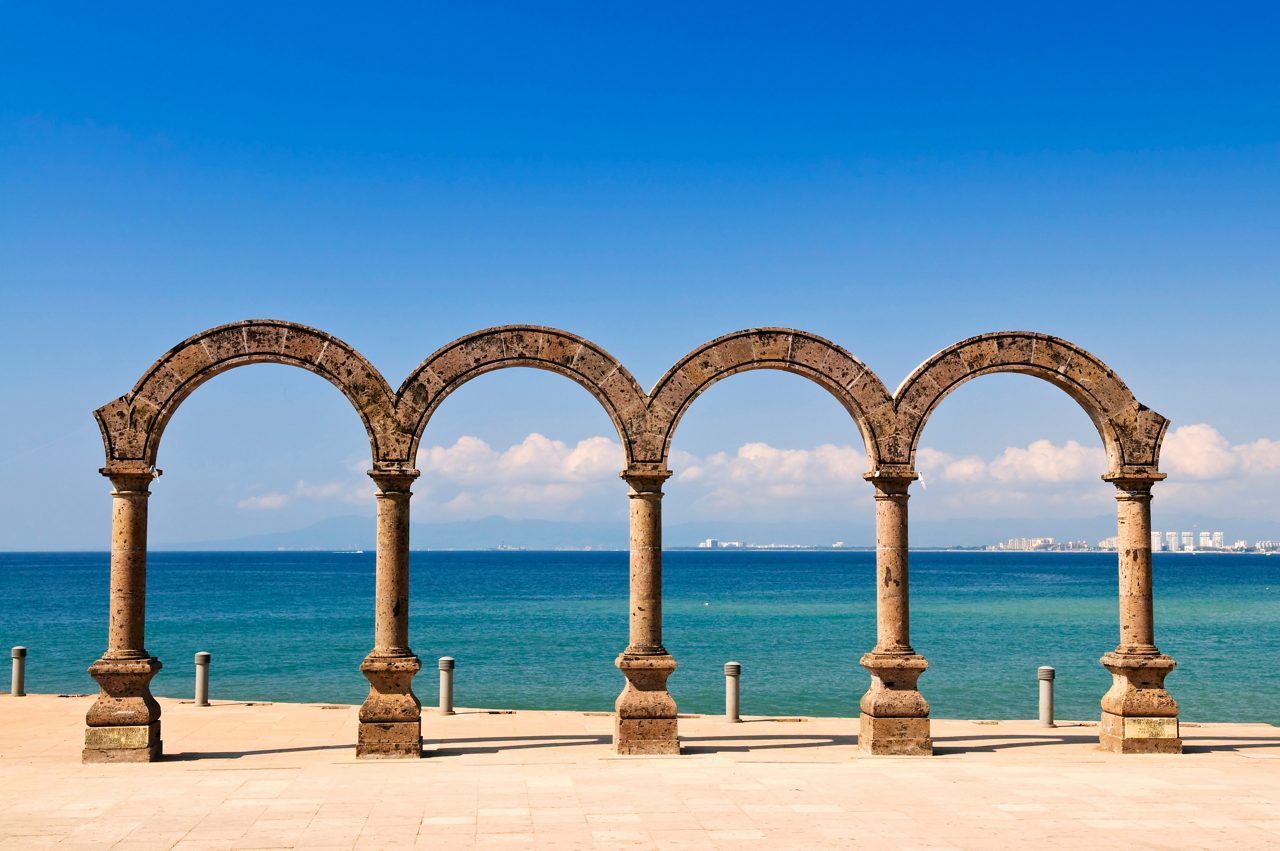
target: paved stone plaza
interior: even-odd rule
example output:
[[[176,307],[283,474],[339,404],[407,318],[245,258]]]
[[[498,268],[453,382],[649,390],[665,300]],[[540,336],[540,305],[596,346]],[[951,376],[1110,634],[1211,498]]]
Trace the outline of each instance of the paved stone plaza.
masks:
[[[870,847],[883,848],[1099,847],[1103,848],[1274,847],[1280,844],[1280,728],[1258,724],[1183,724],[1184,755],[1118,755],[1100,750],[1095,723],[1046,729],[1031,721],[933,721],[934,757],[866,756],[856,746],[857,719],[749,719],[737,725],[712,716],[681,717],[682,756],[616,756],[611,746],[612,713],[462,711],[448,718],[423,711],[428,759],[356,760],[356,706],[218,703],[207,709],[163,698],[165,759],[153,764],[82,764],[83,719],[93,697],[32,696],[0,698],[0,843],[6,848],[308,848],[459,847],[484,846],[582,848]]]

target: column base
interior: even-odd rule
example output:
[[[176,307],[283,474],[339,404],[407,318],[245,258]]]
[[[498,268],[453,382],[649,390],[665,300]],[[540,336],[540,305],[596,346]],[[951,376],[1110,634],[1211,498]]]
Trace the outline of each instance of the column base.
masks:
[[[914,652],[895,653],[877,652],[873,650],[862,657],[859,664],[871,674],[871,685],[860,701],[859,750],[867,755],[899,755],[928,756],[933,754],[928,704],[916,686],[919,676],[928,668],[928,661]]]
[[[85,746],[82,752],[82,763],[143,763],[159,761],[162,755],[162,746],[160,722],[156,721],[150,724],[102,727],[87,727],[85,733]]]
[[[676,719],[631,719],[615,718],[615,732],[614,737],[615,753],[622,755],[678,755],[680,751]]]
[[[161,708],[149,691],[149,682],[163,666],[157,658],[141,655],[136,658],[116,658],[104,656],[89,667],[88,672],[100,686],[99,695],[86,714],[85,747],[82,753],[82,761],[88,763],[125,762],[155,762],[163,756],[160,726]]]
[[[1179,720],[1175,717],[1140,717],[1115,715],[1104,711],[1101,715],[1099,738],[1101,748],[1114,753],[1131,754],[1182,754],[1183,746],[1179,731]]]
[[[411,688],[413,676],[420,670],[421,664],[416,656],[376,656],[371,654],[361,663],[361,670],[370,683],[370,691],[360,710],[356,754],[357,758],[419,758],[421,754],[421,705]]]
[[[1116,753],[1182,753],[1182,742],[1180,738],[1177,703],[1164,687],[1164,680],[1177,665],[1171,657],[1159,654],[1131,654],[1112,652],[1104,655],[1100,661],[1113,675],[1113,684],[1101,701],[1102,710],[1098,741],[1103,749]]]
[[[877,717],[862,712],[860,718],[858,746],[860,751],[868,755],[931,756],[933,751],[929,718]]]
[[[666,681],[678,665],[669,654],[655,655],[631,654],[623,652],[614,663],[628,680],[615,704],[614,751],[620,755],[672,755],[680,753],[676,703],[667,690]]]
[[[363,722],[359,723],[356,753],[357,758],[420,758],[422,754],[421,726],[420,721],[379,723],[373,722]]]

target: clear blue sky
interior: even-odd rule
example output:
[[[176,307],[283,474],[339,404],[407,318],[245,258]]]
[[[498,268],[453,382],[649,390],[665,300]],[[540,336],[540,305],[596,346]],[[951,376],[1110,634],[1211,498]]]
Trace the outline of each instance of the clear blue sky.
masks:
[[[1092,349],[1177,426],[1205,426],[1181,434],[1155,518],[1280,539],[1280,397],[1276,392],[1280,267],[1280,12],[1274,4],[912,5],[613,4],[151,7],[41,3],[0,13],[0,549],[106,546],[109,501],[92,409],[125,392],[156,356],[194,331],[230,320],[270,316],[319,326],[358,347],[395,383],[432,349],[471,329],[519,321],[559,326],[596,340],[648,385],[689,348],[729,330],[787,324],[828,336],[864,359],[891,387],[930,353],[968,335],[1011,327],[1059,334]],[[341,396],[300,370],[241,369],[207,384],[176,416],[162,448],[152,539],[203,540],[300,526],[333,515],[372,512],[359,490],[363,435]],[[580,441],[614,435],[590,396],[559,377],[519,370],[480,379],[446,404],[426,434],[440,474],[425,473],[415,516],[425,521],[497,514],[612,520],[626,509],[606,448]],[[675,443],[694,474],[669,486],[668,519],[706,519],[709,536],[724,518],[851,518],[851,538],[870,528],[869,488],[817,450],[860,446],[847,417],[821,390],[794,376],[748,374],[717,386],[694,407]],[[1090,465],[1099,442],[1085,416],[1057,391],[1029,379],[992,377],[962,388],[935,416],[924,441],[936,454],[915,517],[961,524],[974,515],[1009,517],[1008,534],[1055,534],[1064,517],[1107,518],[1109,494]]]

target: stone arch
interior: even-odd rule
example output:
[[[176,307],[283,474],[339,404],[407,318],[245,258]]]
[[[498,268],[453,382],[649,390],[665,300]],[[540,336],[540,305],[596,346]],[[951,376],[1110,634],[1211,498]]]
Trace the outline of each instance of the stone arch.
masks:
[[[1160,447],[1169,420],[1139,402],[1123,381],[1097,357],[1070,342],[1044,334],[1025,332],[995,332],[967,339],[942,350],[917,368],[902,384],[894,394],[900,439],[896,444],[897,456],[884,458],[885,462],[913,466],[924,425],[938,404],[959,385],[978,376],[1000,371],[1037,376],[1064,390],[1086,411],[1102,438],[1108,458],[1109,475],[1154,473],[1158,465]]]
[[[397,421],[401,432],[408,438],[403,456],[382,458],[388,462],[411,464],[428,421],[445,398],[465,383],[485,373],[510,367],[530,367],[557,373],[579,384],[598,400],[616,428],[629,466],[635,455],[635,436],[643,432],[647,409],[645,394],[630,373],[609,353],[584,338],[554,328],[526,325],[509,325],[478,331],[453,341],[432,354],[411,373],[397,393]]]
[[[894,403],[879,378],[852,354],[826,339],[801,331],[784,328],[759,328],[739,331],[714,339],[685,356],[660,379],[651,393],[648,442],[642,447],[643,455],[636,460],[665,466],[675,429],[693,400],[711,385],[731,375],[755,369],[776,369],[804,376],[830,392],[854,420],[864,439],[870,468],[875,471],[894,436]]]
[[[154,468],[162,432],[181,403],[203,383],[232,368],[255,363],[290,364],[317,374],[336,386],[349,400],[366,427],[374,459],[399,453],[406,439],[395,428],[394,399],[389,386],[377,369],[347,343],[316,329],[278,320],[247,320],[207,329],[183,341],[156,361],[127,394],[95,411],[105,445],[108,468]]]

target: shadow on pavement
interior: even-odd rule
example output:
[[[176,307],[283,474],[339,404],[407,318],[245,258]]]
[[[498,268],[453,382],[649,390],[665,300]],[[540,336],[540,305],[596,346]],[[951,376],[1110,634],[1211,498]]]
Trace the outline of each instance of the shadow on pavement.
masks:
[[[324,745],[286,748],[234,751],[210,752],[180,752],[171,754],[167,753],[162,757],[162,761],[192,761],[206,759],[236,759],[247,756],[251,756],[347,749],[354,751],[355,743],[348,744]]]
[[[735,736],[682,736],[680,738],[683,754],[690,754],[729,752],[744,752],[785,749],[807,749],[856,744],[858,738],[854,735],[779,735],[775,736],[759,735]],[[743,744],[718,744],[726,742],[740,742]]]
[[[437,740],[426,743],[425,748],[432,756],[442,756],[493,753],[521,750],[547,748],[568,748],[609,744],[612,740],[611,735],[565,735],[563,736],[525,736],[493,737]]]

